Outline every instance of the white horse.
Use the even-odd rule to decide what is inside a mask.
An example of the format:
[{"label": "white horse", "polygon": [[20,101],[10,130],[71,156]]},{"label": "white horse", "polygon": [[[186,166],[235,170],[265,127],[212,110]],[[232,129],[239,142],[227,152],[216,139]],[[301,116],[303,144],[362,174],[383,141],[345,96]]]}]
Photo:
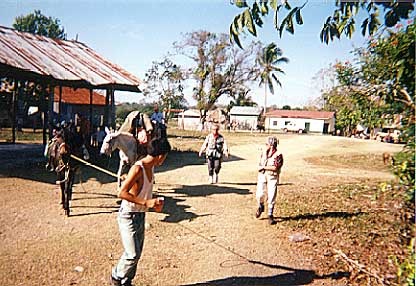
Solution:
[{"label": "white horse", "polygon": [[121,181],[120,177],[124,166],[128,166],[133,164],[142,157],[146,155],[146,149],[145,145],[141,144],[131,133],[125,132],[117,132],[113,133],[108,133],[104,139],[102,146],[99,153],[109,156],[115,149],[119,149],[120,162],[119,167],[117,174],[118,178],[117,180],[118,186],[121,186]]}]

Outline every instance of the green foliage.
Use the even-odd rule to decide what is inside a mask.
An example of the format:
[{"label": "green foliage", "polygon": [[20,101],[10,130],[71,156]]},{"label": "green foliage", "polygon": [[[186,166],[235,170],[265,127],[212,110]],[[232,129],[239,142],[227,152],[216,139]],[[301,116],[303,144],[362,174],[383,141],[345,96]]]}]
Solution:
[{"label": "green foliage", "polygon": [[251,97],[251,96],[248,95],[248,91],[244,91],[246,92],[239,92],[236,96],[233,101],[232,100],[228,106],[227,105],[227,110],[230,111],[233,106],[257,106],[257,102],[256,104]]},{"label": "green foliage", "polygon": [[15,18],[15,20],[13,24],[13,28],[23,32],[28,32],[39,35],[57,39],[66,39],[66,35],[63,27],[61,28],[60,24],[60,20],[55,18],[49,17],[43,15],[40,10],[35,10],[34,13],[31,13],[25,16],[20,16]]},{"label": "green foliage", "polygon": [[415,251],[415,239],[411,239],[407,249],[407,254],[408,252],[407,258],[402,261],[400,261],[397,257],[393,257],[393,260],[398,270],[397,275],[397,281],[399,285],[411,286],[415,286],[415,279],[416,275],[415,268],[415,262],[416,258]]},{"label": "green foliage", "polygon": [[116,117],[118,122],[120,123],[124,122],[124,121],[129,113],[133,111],[139,111],[142,113],[148,114],[150,116],[153,112],[154,103],[123,103],[116,106]]},{"label": "green foliage", "polygon": [[[259,48],[260,44],[255,42],[251,43],[246,50],[242,50],[231,45],[226,34],[217,34],[205,31],[199,31],[185,34],[182,41],[174,44],[179,53],[191,59],[194,63],[191,76],[196,83],[193,89],[193,97],[197,102],[197,108],[201,110],[201,114],[202,122],[204,119],[204,114],[213,107],[220,97],[225,96],[236,98],[242,93],[246,93],[249,89],[248,84],[254,80],[256,76],[256,66],[255,57]],[[238,5],[244,5],[243,1]]]},{"label": "green foliage", "polygon": [[154,61],[151,67],[145,75],[146,88],[144,90],[144,94],[147,96],[155,96],[163,109],[163,107],[170,109],[184,109],[188,104],[184,96],[183,89],[184,91],[184,81],[186,77],[185,71],[178,65],[174,64],[170,59],[166,58],[162,61],[158,62]]},{"label": "green foliage", "polygon": [[384,100],[388,105],[388,110],[391,113],[400,113],[403,117],[402,122],[403,130],[402,139],[406,144],[402,152],[396,155],[394,166],[394,173],[399,179],[404,192],[406,193],[408,207],[414,214],[415,184],[415,86],[415,43],[416,33],[415,24],[409,20],[406,29],[400,24],[396,26],[396,31],[389,30],[387,37],[380,37],[369,42],[366,52],[361,51],[359,54],[363,63],[363,76],[366,81],[376,85],[380,85],[384,88],[378,92],[378,96]]},{"label": "green foliage", "polygon": [[[263,22],[262,18],[272,12],[274,16],[274,27],[279,32],[280,38],[284,30],[285,30],[292,34],[294,33],[294,21],[299,25],[303,25],[303,19],[301,14],[301,10],[305,5],[305,4],[299,7],[291,8],[288,1],[279,1],[279,4],[277,0],[265,1],[259,1],[255,0],[250,7],[247,1],[231,1],[231,3],[244,10],[243,12],[236,16],[230,26],[230,40],[235,43],[242,49],[242,45],[239,38],[240,34],[244,32],[246,28],[248,32],[254,36],[257,36],[257,32],[256,27],[263,27]],[[282,14],[286,12],[285,16],[282,21],[279,21],[279,13]]]},{"label": "green foliage", "polygon": [[406,29],[400,24],[396,25],[395,30],[390,30],[369,41],[366,47],[355,51],[359,65],[354,67],[348,63],[343,64],[337,63],[334,69],[339,84],[325,93],[326,107],[336,111],[338,127],[344,127],[359,122],[363,122],[369,126],[383,125],[383,120],[394,115],[401,115],[402,134],[401,139],[406,143],[402,151],[394,156],[393,171],[398,180],[400,195],[404,196],[404,201],[402,221],[403,225],[402,237],[407,246],[410,241],[409,259],[399,262],[396,258],[396,264],[398,268],[398,284],[403,285],[414,285],[414,242],[409,239],[414,235],[415,193],[415,81],[415,40],[416,36],[415,25],[412,20],[408,20]]},{"label": "green foliage", "polygon": [[264,47],[258,55],[257,62],[260,68],[259,73],[260,81],[259,85],[264,85],[265,89],[265,95],[264,112],[266,111],[267,105],[267,87],[271,93],[274,94],[274,82],[281,87],[281,83],[276,74],[284,74],[284,71],[277,66],[280,64],[289,62],[288,58],[282,56],[283,54],[282,50],[274,43],[270,43],[270,44]]},{"label": "green foliage", "polygon": [[[381,17],[381,13],[385,11],[384,18],[384,25],[388,27],[392,27],[402,20],[411,17],[411,13],[414,9],[414,5],[412,1],[393,0],[391,1],[370,1],[366,0],[352,1],[343,1],[335,0],[335,9],[332,16],[329,16],[324,23],[320,35],[321,41],[327,44],[336,38],[340,38],[344,34],[350,39],[357,28],[355,19],[360,9],[366,10],[367,14],[360,26],[362,35],[374,35],[382,25]],[[258,36],[256,27],[262,28],[263,24],[263,18],[270,13],[273,13],[274,27],[279,33],[281,38],[284,31],[294,34],[294,22],[299,25],[303,25],[303,20],[301,12],[307,2],[301,6],[292,8],[289,3],[289,0],[280,1],[276,0],[265,1],[261,0],[253,0],[251,7],[247,1],[230,1],[239,8],[244,9],[244,11],[236,16],[230,26],[230,40],[242,48],[239,36],[246,30],[254,36]]]}]

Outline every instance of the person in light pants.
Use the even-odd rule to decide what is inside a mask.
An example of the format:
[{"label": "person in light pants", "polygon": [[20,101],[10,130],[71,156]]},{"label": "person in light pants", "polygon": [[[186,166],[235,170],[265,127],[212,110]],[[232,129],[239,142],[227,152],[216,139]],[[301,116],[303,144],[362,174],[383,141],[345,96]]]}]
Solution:
[{"label": "person in light pants", "polygon": [[264,203],[265,194],[267,190],[267,194],[268,216],[269,224],[274,224],[275,222],[273,215],[274,208],[277,191],[277,187],[279,183],[279,179],[281,168],[283,165],[283,154],[277,150],[278,139],[275,137],[268,137],[266,143],[266,148],[262,152],[260,158],[258,169],[258,177],[257,186],[256,197],[258,204],[258,208],[256,212],[256,218],[260,218],[261,214],[265,209]]}]

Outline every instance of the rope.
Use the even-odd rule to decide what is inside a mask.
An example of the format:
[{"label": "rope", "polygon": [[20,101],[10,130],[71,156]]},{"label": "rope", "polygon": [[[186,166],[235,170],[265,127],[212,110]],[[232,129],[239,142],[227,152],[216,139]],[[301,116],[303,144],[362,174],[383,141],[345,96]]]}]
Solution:
[{"label": "rope", "polygon": [[[239,266],[237,265],[239,265],[252,262],[251,260],[244,256],[231,249],[228,247],[224,246],[221,244],[212,239],[208,238],[202,234],[196,231],[189,227],[180,224],[181,227],[193,233],[203,239],[232,254],[239,257],[242,261],[233,265],[227,267]],[[100,171],[112,176],[116,178],[118,178],[117,174],[95,165],[84,160],[76,156],[71,154],[70,156],[74,159],[79,161],[86,165],[94,168]],[[233,260],[225,260],[219,265],[226,268],[225,264],[230,263],[228,262],[233,262]]]},{"label": "rope", "polygon": [[118,178],[118,175],[112,172],[100,167],[86,161],[72,154],[71,153],[70,157],[86,165],[94,168],[98,170],[116,178]]},{"label": "rope", "polygon": [[[242,261],[238,262],[234,260],[226,260],[220,263],[221,268],[222,267],[232,267],[252,262],[251,260],[244,256],[231,249],[228,247],[224,246],[221,244],[212,239],[211,239],[196,231],[191,228],[181,224],[179,224],[179,226],[193,233],[203,239],[230,253],[234,255],[239,257]],[[230,266],[225,264],[230,263]]]}]

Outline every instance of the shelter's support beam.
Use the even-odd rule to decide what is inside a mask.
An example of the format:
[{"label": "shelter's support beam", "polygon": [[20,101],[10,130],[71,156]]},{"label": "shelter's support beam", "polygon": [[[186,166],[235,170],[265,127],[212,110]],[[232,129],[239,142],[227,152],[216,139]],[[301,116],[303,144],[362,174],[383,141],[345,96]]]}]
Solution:
[{"label": "shelter's support beam", "polygon": [[54,116],[54,94],[54,89],[55,89],[53,85],[49,85],[48,104],[48,128],[49,138],[52,138],[52,132],[53,128],[52,127],[54,124],[53,116]]},{"label": "shelter's support beam", "polygon": [[109,125],[110,127],[109,116],[110,118],[109,114],[110,106],[109,107],[110,99],[110,89],[106,89],[105,105],[104,116],[104,120],[103,124],[108,127]]},{"label": "shelter's support beam", "polygon": [[18,85],[18,81],[15,79],[13,79],[13,84],[12,103],[12,142],[13,144],[16,143],[16,123],[17,107],[17,103]]},{"label": "shelter's support beam", "polygon": [[112,127],[114,131],[116,127],[115,116],[115,104],[114,89],[111,89],[111,127]]},{"label": "shelter's support beam", "polygon": [[90,145],[91,141],[91,136],[93,133],[93,89],[90,89],[90,93],[89,108],[89,119],[90,123],[89,128],[89,134],[90,134],[87,139],[87,144]]},{"label": "shelter's support beam", "polygon": [[59,88],[59,96],[58,111],[58,123],[62,122],[61,121],[62,104],[62,85],[60,85]]},{"label": "shelter's support beam", "polygon": [[41,109],[42,119],[43,137],[43,144],[46,145],[47,141],[47,133],[46,129],[47,125],[47,104],[46,93],[47,95],[46,86],[44,85],[42,85],[41,92]]}]

